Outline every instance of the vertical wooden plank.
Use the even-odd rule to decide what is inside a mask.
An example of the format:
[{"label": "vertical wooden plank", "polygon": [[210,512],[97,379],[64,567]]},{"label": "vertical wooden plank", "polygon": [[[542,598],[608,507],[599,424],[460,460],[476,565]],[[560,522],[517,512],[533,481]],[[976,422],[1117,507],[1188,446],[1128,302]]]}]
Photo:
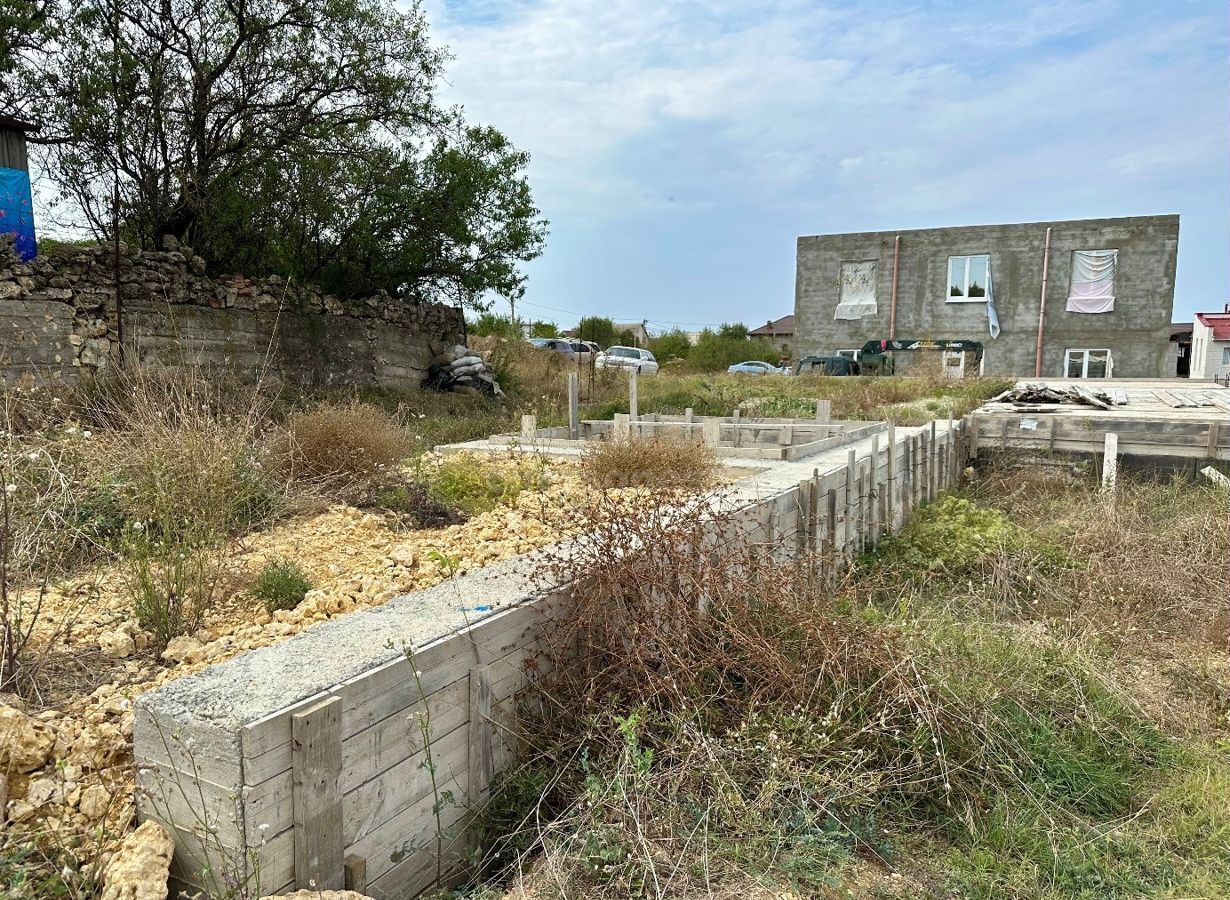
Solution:
[{"label": "vertical wooden plank", "polygon": [[1219,427],[1218,423],[1210,423],[1208,427],[1208,433],[1206,451],[1208,458],[1212,459],[1216,459],[1217,455],[1217,446],[1219,438]]},{"label": "vertical wooden plank", "polygon": [[831,420],[831,400],[826,399],[816,400],[816,421],[823,424],[828,424]]},{"label": "vertical wooden plank", "polygon": [[614,415],[613,428],[613,437],[616,442],[626,442],[631,440],[631,419],[630,415],[618,413]]},{"label": "vertical wooden plank", "polygon": [[521,416],[521,438],[531,439],[535,438],[537,429],[536,416],[531,414]]},{"label": "vertical wooden plank", "polygon": [[292,743],[292,789],[295,883],[299,890],[338,890],[344,886],[344,847],[342,831],[342,798],[339,782],[342,765],[340,720],[342,703],[340,697],[331,697],[291,717]]},{"label": "vertical wooden plank", "polygon": [[842,556],[852,552],[857,528],[855,511],[856,493],[855,481],[857,464],[855,450],[851,449],[848,452],[845,473],[845,501],[844,515],[845,519],[840,549]]},{"label": "vertical wooden plank", "polygon": [[936,438],[937,432],[935,419],[930,424],[928,443],[927,466],[927,498],[928,502],[934,501],[937,491],[936,485],[938,470],[938,456],[936,448]]},{"label": "vertical wooden plank", "polygon": [[632,421],[636,421],[639,416],[637,381],[637,372],[633,369],[629,374],[629,414]]},{"label": "vertical wooden plank", "polygon": [[742,447],[742,441],[741,416],[739,408],[735,408],[732,413],[732,421],[734,428],[733,445],[736,449]]},{"label": "vertical wooden plank", "polygon": [[896,448],[895,423],[888,422],[887,439],[888,446],[886,480],[886,529],[891,532],[897,529],[896,515],[897,502],[896,497],[895,462]]},{"label": "vertical wooden plank", "polygon": [[797,504],[796,543],[796,550],[801,554],[806,551],[808,542],[809,518],[812,502],[812,491],[814,486],[811,479],[805,479],[798,483],[796,496]]},{"label": "vertical wooden plank", "polygon": [[793,442],[793,427],[790,425],[782,425],[779,431],[779,446],[786,447],[792,446]]},{"label": "vertical wooden plank", "polygon": [[950,410],[948,416],[946,438],[945,468],[944,487],[951,487],[955,481],[956,464],[955,431],[953,417]]},{"label": "vertical wooden plank", "polygon": [[573,440],[578,440],[580,436],[579,409],[579,381],[577,372],[569,372],[567,386],[568,394],[568,417],[569,437]]},{"label": "vertical wooden plank", "polygon": [[1116,433],[1107,432],[1105,436],[1102,475],[1102,488],[1113,493],[1117,478],[1117,455],[1118,437]]},{"label": "vertical wooden plank", "polygon": [[470,667],[469,674],[468,768],[468,800],[471,808],[479,808],[485,799],[493,777],[493,739],[491,678],[488,666]]},{"label": "vertical wooden plank", "polygon": [[690,424],[693,420],[693,414],[694,416],[693,408],[689,407],[685,408],[684,415],[684,422]]},{"label": "vertical wooden plank", "polygon": [[706,417],[702,422],[702,435],[705,444],[712,447],[716,447],[720,444],[721,428],[721,422],[719,418],[715,417]]},{"label": "vertical wooden plank", "polygon": [[880,515],[881,499],[882,494],[879,477],[880,457],[879,435],[873,435],[871,447],[870,470],[871,475],[869,488],[871,497],[870,543],[873,547],[878,544],[882,522]]},{"label": "vertical wooden plank", "polygon": [[344,870],[344,884],[345,890],[365,895],[367,891],[367,866],[365,858],[352,854],[345,855],[343,866]]}]

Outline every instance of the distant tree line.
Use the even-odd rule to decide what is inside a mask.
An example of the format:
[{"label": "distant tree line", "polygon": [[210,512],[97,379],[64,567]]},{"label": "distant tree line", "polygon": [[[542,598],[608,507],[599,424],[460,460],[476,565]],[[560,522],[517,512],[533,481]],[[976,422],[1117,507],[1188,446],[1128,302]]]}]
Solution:
[{"label": "distant tree line", "polygon": [[0,0],[0,110],[42,126],[32,137],[35,160],[55,190],[56,218],[64,224],[84,226],[100,239],[118,237],[141,248],[159,249],[168,235],[192,247],[214,273],[276,274],[320,283],[330,291],[350,296],[383,289],[409,300],[436,299],[482,308],[490,295],[519,298],[525,282],[519,264],[541,254],[548,229],[525,180],[528,157],[495,128],[466,121],[460,108],[441,104],[435,94],[449,56],[430,41],[422,6],[374,0]]},{"label": "distant tree line", "polygon": [[[687,332],[677,328],[653,336],[647,346],[660,363],[679,360],[684,368],[697,371],[721,371],[733,364],[750,360],[761,360],[778,365],[784,357],[781,348],[769,340],[750,337],[748,328],[741,323],[728,323],[714,329],[703,329],[694,344]],[[636,345],[631,331],[620,331],[611,319],[603,317],[584,317],[573,331],[574,339],[595,342],[602,350],[614,345]],[[469,332],[477,336],[522,337],[524,328],[507,317],[484,312],[469,323]],[[554,322],[535,321],[529,325],[529,337],[555,337],[561,335]]]}]

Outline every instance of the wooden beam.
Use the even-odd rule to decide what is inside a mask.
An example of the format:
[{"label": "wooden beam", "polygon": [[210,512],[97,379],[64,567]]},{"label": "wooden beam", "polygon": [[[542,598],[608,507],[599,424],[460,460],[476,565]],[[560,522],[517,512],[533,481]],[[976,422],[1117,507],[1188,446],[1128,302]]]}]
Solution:
[{"label": "wooden beam", "polygon": [[528,414],[521,417],[521,437],[524,439],[532,439],[536,437],[537,425],[536,415]]},{"label": "wooden beam", "polygon": [[[494,728],[492,721],[492,690],[489,666],[480,666],[469,669],[468,769],[467,804],[472,813],[480,810],[487,797],[494,774],[493,750]],[[471,848],[481,853],[477,832],[472,827],[468,838]]]},{"label": "wooden beam", "polygon": [[345,890],[365,895],[368,889],[367,878],[367,859],[354,854],[347,854],[344,859],[343,865],[344,871],[344,884]]},{"label": "wooden beam", "polygon": [[636,371],[632,370],[629,374],[629,414],[632,421],[636,421],[639,417],[638,402],[637,375]]},{"label": "wooden beam", "polygon": [[291,717],[292,785],[295,884],[299,890],[338,890],[344,887],[344,844],[342,830],[342,796],[338,781],[342,768],[341,739],[341,698],[333,696]]}]

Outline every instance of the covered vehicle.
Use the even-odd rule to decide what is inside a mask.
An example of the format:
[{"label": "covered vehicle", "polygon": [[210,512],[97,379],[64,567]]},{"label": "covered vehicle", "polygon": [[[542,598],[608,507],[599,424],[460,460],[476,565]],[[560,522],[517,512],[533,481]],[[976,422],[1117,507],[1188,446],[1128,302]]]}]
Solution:
[{"label": "covered vehicle", "polygon": [[595,363],[596,368],[624,369],[644,374],[656,374],[659,369],[659,365],[651,352],[646,349],[616,345],[598,354]]},{"label": "covered vehicle", "polygon": [[788,374],[789,370],[764,361],[745,361],[728,366],[728,374],[750,374],[757,375],[780,374]]},{"label": "covered vehicle", "polygon": [[846,356],[840,355],[832,356],[805,356],[796,362],[793,371],[795,375],[815,374],[820,375],[842,376],[857,375],[860,371],[858,362]]}]

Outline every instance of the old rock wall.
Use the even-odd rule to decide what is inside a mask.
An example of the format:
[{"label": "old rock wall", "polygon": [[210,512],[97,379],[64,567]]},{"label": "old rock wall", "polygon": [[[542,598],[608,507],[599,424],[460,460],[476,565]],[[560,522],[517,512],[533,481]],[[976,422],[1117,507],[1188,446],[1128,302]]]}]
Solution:
[{"label": "old rock wall", "polygon": [[[230,369],[242,377],[269,376],[303,386],[351,385],[416,388],[426,375],[431,359],[462,340],[461,311],[441,304],[403,302],[383,293],[360,299],[341,299],[309,285],[290,284],[279,278],[207,277],[203,260],[185,247],[155,252],[122,250],[119,264],[125,355],[130,360],[168,364],[192,363]],[[0,378],[9,383],[22,379],[72,381],[115,365],[121,332],[116,312],[115,261],[110,248],[58,248],[27,263],[20,262],[7,245],[0,245]]]}]

